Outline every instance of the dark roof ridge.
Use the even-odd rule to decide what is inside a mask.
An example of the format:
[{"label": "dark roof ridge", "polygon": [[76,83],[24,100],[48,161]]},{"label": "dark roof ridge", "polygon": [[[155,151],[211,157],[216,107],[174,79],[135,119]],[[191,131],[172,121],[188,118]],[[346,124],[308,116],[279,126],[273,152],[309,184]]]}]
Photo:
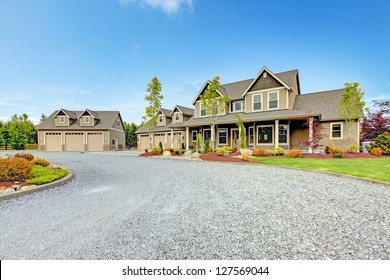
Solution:
[{"label": "dark roof ridge", "polygon": [[314,92],[301,94],[301,96],[316,94],[335,91],[345,90],[345,88],[339,88],[341,89],[326,90],[324,91]]}]

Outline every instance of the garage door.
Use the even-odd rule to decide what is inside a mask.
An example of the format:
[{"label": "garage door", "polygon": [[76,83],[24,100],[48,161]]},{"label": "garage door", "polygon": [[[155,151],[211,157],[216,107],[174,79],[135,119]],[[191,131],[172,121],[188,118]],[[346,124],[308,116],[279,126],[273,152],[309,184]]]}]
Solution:
[{"label": "garage door", "polygon": [[142,134],[144,135],[140,135],[140,139],[138,148],[139,150],[143,150],[149,148],[149,135],[147,134]]},{"label": "garage door", "polygon": [[164,149],[167,148],[165,144],[165,133],[158,133],[153,136],[155,136],[154,139],[154,144],[155,146],[159,146],[160,141],[161,142]]},{"label": "garage door", "polygon": [[49,151],[62,151],[61,137],[61,133],[46,133],[46,150]]},{"label": "garage door", "polygon": [[65,150],[68,151],[84,151],[84,133],[80,132],[81,133],[66,133],[65,138]]},{"label": "garage door", "polygon": [[101,132],[88,132],[87,136],[87,140],[88,150],[91,151],[103,151],[103,133]]}]

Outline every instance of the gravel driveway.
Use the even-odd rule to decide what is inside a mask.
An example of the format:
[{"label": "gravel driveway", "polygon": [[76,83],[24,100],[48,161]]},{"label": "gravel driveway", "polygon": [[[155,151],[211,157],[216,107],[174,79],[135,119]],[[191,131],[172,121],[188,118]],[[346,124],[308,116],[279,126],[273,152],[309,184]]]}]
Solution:
[{"label": "gravel driveway", "polygon": [[322,174],[257,165],[248,165],[135,157],[130,155],[97,153],[35,153],[75,172],[75,179],[65,186],[0,203],[0,259],[390,259],[390,188],[365,182]]}]

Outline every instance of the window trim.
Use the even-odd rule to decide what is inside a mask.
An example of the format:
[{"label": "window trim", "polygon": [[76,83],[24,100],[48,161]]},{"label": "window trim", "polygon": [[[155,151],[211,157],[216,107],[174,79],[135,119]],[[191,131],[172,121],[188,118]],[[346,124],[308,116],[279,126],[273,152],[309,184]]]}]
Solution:
[{"label": "window trim", "polygon": [[[278,131],[278,139],[279,143],[277,144],[285,145],[289,145],[289,135],[290,129],[288,124],[279,124]],[[281,143],[280,140],[279,127],[281,126],[286,126],[287,128],[287,138],[286,136],[287,142],[285,143]]]},{"label": "window trim", "polygon": [[[335,140],[342,140],[343,138],[343,122],[333,122],[331,123],[330,124],[330,139]],[[333,125],[337,125],[338,123],[340,126],[340,137],[333,137]]]},{"label": "window trim", "polygon": [[[202,102],[200,102],[199,115],[201,117],[207,117],[207,112],[205,107],[203,111],[202,108],[203,106],[204,108],[204,106]],[[202,111],[206,112],[204,113],[206,114],[202,115]]]},{"label": "window trim", "polygon": [[[160,114],[159,117],[159,123],[163,123],[163,114]],[[160,120],[161,118],[161,122]]]},{"label": "window trim", "polygon": [[[90,121],[90,116],[84,116],[84,123],[88,123],[89,125]],[[88,121],[87,122],[87,120],[88,120]]]},{"label": "window trim", "polygon": [[[259,125],[257,126],[256,127],[256,145],[273,146],[275,141],[275,130],[274,132],[275,128],[274,125]],[[259,127],[271,127],[272,129],[272,143],[259,143],[258,135],[259,133],[258,134]]]},{"label": "window trim", "polygon": [[[197,137],[198,131],[196,130],[192,130],[191,132],[191,136],[192,142],[196,142],[197,141]],[[194,137],[194,131],[195,133],[195,140]]]},{"label": "window trim", "polygon": [[[254,126],[250,126],[249,128],[248,126],[248,145],[249,145],[253,146],[255,142],[255,131]],[[249,132],[252,127],[253,138],[253,142],[250,142],[250,134]]]},{"label": "window trim", "polygon": [[65,116],[59,116],[59,123],[63,124],[64,122],[65,124]]},{"label": "window trim", "polygon": [[[255,93],[257,94],[252,94],[252,112],[256,112],[263,111],[263,93]],[[261,108],[257,110],[254,109],[254,97],[256,96],[260,96],[260,104],[261,106],[260,105]]]},{"label": "window trim", "polygon": [[180,121],[180,112],[175,112],[175,121]]},{"label": "window trim", "polygon": [[[280,106],[280,98],[279,91],[277,90],[273,90],[275,91],[271,91],[267,92],[268,100],[268,110],[278,110]],[[276,93],[277,95],[277,107],[275,108],[270,108],[270,94],[272,93]]]},{"label": "window trim", "polygon": [[[246,107],[245,100],[234,100],[236,101],[231,101],[230,111],[231,113],[240,112],[245,112],[246,109],[243,109],[243,107]],[[235,110],[234,103],[236,102],[240,102],[241,104],[241,110]]]},{"label": "window trim", "polygon": [[210,141],[211,139],[211,129],[210,128],[208,129],[203,129],[202,134],[203,141],[206,141],[205,137],[204,139],[205,135],[204,131],[210,131]]},{"label": "window trim", "polygon": [[[228,145],[228,141],[229,143],[228,139],[229,135],[228,128],[218,128],[218,146],[227,145]],[[226,143],[220,143],[220,134],[219,136],[220,130],[225,130],[226,132]]]}]

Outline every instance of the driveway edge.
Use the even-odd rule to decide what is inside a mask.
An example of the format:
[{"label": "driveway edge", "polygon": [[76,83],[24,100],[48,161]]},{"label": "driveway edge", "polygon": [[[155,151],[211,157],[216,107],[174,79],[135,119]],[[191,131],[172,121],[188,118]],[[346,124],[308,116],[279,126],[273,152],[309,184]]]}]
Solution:
[{"label": "driveway edge", "polygon": [[60,179],[47,184],[39,185],[31,187],[11,193],[0,195],[0,201],[4,201],[9,199],[16,198],[36,192],[54,188],[61,186],[73,179],[75,173],[71,170],[66,169],[69,173],[64,177]]}]

